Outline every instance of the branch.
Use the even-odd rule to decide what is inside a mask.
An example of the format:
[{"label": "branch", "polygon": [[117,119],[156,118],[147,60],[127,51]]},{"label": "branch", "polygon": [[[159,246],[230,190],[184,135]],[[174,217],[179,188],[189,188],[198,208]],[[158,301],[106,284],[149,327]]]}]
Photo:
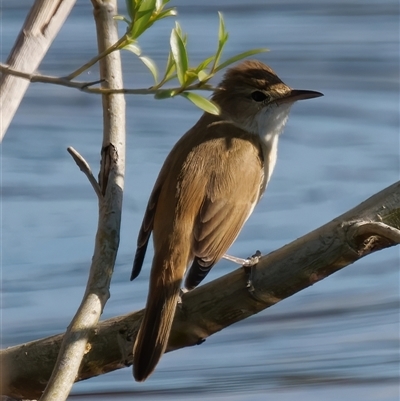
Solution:
[{"label": "branch", "polygon": [[68,147],[67,150],[73,158],[76,163],[80,169],[87,177],[100,201],[102,200],[103,196],[99,185],[93,174],[89,165],[83,157],[72,147]]},{"label": "branch", "polygon": [[[78,376],[78,371],[83,357],[88,351],[88,340],[95,330],[102,312],[109,297],[109,288],[119,244],[125,162],[125,101],[123,95],[109,95],[103,95],[103,118],[104,128],[101,152],[102,156],[99,178],[99,184],[94,185],[95,191],[99,193],[99,219],[94,252],[87,287],[81,303],[64,336],[53,371],[40,401],[61,401],[67,398],[74,382]],[[117,13],[117,1],[113,0],[93,1],[99,51],[100,53],[117,41],[118,37],[116,22],[113,18]],[[119,52],[114,52],[100,60],[100,73],[104,86],[117,89],[122,87],[121,61]],[[94,178],[87,163],[74,151],[70,152],[93,184]]]},{"label": "branch", "polygon": [[[24,79],[32,83],[41,83],[52,84],[77,89],[83,92],[104,95],[110,94],[141,95],[156,95],[165,93],[165,89],[153,88],[128,89],[120,88],[93,88],[92,85],[99,83],[99,81],[89,82],[70,81],[68,77],[59,77],[30,73],[26,73],[12,68],[4,64],[0,63],[0,72]],[[200,90],[213,91],[216,89],[211,85],[200,82],[183,88],[179,87],[168,88],[168,91],[179,93],[183,91]]]},{"label": "branch", "polygon": [[[36,0],[31,9],[26,19],[7,61],[10,67],[29,73],[36,70],[51,44],[61,28],[75,3],[77,0]],[[0,142],[1,142],[29,85],[29,81],[19,79],[17,75],[4,74],[0,79],[0,99],[1,111]]]},{"label": "branch", "polygon": [[[168,347],[168,351],[200,343],[209,336],[236,322],[240,321],[265,309],[326,277],[370,253],[398,244],[399,240],[397,234],[390,236],[388,232],[398,233],[400,229],[400,182],[397,182],[334,220],[285,246],[261,258],[257,265],[253,283],[256,290],[256,297],[252,296],[246,287],[246,278],[242,268],[199,287],[183,295],[181,307],[177,309]],[[1,352],[3,393],[11,396],[32,398],[40,394],[53,366],[63,335],[62,334],[10,348]],[[100,323],[92,333],[87,346],[87,353],[82,362],[77,380],[82,380],[128,366],[132,363],[132,348],[139,326],[143,311],[106,320]]]},{"label": "branch", "polygon": [[125,35],[110,47],[102,51],[101,53],[94,57],[82,66],[67,76],[65,79],[70,80],[74,79],[77,76],[81,74],[99,61],[103,58],[110,54],[112,52],[118,50],[128,43],[128,41],[126,35]]}]

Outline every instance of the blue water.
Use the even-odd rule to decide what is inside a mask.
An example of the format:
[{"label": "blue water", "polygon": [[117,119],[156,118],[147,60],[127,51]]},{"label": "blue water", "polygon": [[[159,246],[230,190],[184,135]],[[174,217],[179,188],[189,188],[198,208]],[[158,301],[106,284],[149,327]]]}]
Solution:
[{"label": "blue water", "polygon": [[[265,195],[229,252],[244,258],[259,248],[265,254],[324,224],[399,179],[399,4],[396,0],[354,1],[229,1],[177,2],[180,23],[189,36],[189,48],[193,64],[208,56],[215,47],[218,27],[217,10],[223,11],[230,38],[224,57],[252,48],[267,47],[271,50],[257,58],[273,67],[287,84],[295,88],[322,91],[325,97],[295,104],[280,144],[277,167]],[[269,309],[211,337],[200,347],[187,348],[164,356],[155,373],[143,385],[133,382],[130,367],[74,385],[72,400],[113,399],[126,400],[142,396],[148,399],[255,400],[399,400],[399,248],[395,247],[367,257]],[[97,200],[87,180],[65,150],[69,145],[77,148],[97,174],[102,132],[101,98],[60,87],[32,83],[6,135],[2,147],[2,345],[6,347],[64,331],[82,298],[92,254],[97,220]],[[127,100],[128,151],[121,242],[109,300],[102,318],[124,314],[144,306],[152,251],[150,247],[142,275],[134,283],[129,282],[136,237],[148,197],[161,164],[176,140],[197,120],[201,112],[183,99],[157,101],[150,97],[128,96]],[[65,75],[95,55],[96,45],[90,2],[79,1],[39,69],[42,74]],[[32,2],[2,1],[2,60],[4,62]],[[173,20],[164,20],[140,40],[143,50],[163,68]],[[153,81],[142,64],[127,52],[123,54],[125,87],[148,87]],[[209,274],[208,281],[235,268],[223,261]],[[80,78],[89,81],[97,78],[96,67]]]}]

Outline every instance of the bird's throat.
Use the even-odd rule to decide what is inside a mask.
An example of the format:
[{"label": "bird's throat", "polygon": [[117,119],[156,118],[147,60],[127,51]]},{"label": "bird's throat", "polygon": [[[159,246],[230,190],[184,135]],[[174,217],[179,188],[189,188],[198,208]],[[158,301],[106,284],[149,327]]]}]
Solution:
[{"label": "bird's throat", "polygon": [[264,191],[270,179],[276,164],[278,143],[279,136],[283,131],[285,125],[288,119],[291,104],[283,104],[279,106],[274,105],[268,108],[261,109],[254,120],[255,126],[253,127],[253,132],[259,136],[264,158],[264,181],[262,185],[262,192]]}]

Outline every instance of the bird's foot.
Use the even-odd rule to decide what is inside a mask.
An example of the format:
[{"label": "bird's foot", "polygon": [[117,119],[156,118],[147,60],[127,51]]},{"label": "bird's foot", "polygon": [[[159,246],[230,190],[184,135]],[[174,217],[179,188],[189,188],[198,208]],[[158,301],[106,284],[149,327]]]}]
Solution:
[{"label": "bird's foot", "polygon": [[245,263],[242,264],[244,270],[247,277],[247,281],[246,288],[247,286],[249,292],[254,296],[255,292],[255,289],[253,283],[255,275],[256,267],[258,263],[261,256],[261,253],[258,249],[255,254],[245,260]]},{"label": "bird's foot", "polygon": [[241,258],[225,254],[224,253],[223,258],[232,262],[242,265],[243,268],[247,277],[247,282],[246,287],[249,291],[252,296],[255,297],[255,289],[253,283],[253,279],[255,275],[256,266],[261,256],[261,253],[258,249],[255,254],[250,257],[246,259]]}]

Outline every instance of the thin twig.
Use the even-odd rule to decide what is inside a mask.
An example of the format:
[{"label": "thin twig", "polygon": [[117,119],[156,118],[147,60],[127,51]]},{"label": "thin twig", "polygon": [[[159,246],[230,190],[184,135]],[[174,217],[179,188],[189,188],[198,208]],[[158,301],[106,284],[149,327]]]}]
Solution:
[{"label": "thin twig", "polygon": [[[119,94],[142,95],[154,95],[166,91],[163,89],[152,88],[130,89],[123,89],[95,88],[91,87],[99,81],[89,82],[70,81],[68,77],[59,77],[30,73],[26,73],[14,69],[0,62],[0,72],[16,76],[28,80],[32,83],[40,82],[68,87],[76,89],[86,93],[91,93],[104,95],[107,94]],[[214,91],[216,88],[209,84],[197,83],[184,88],[180,87],[168,88],[172,92],[179,93],[183,91],[198,90]]]},{"label": "thin twig", "polygon": [[102,201],[103,197],[100,187],[96,179],[93,174],[91,169],[89,165],[83,157],[72,147],[68,147],[67,150],[73,158],[75,162],[83,173],[86,175],[94,190],[100,201],[101,199]]},{"label": "thin twig", "polygon": [[77,76],[81,74],[95,64],[101,59],[105,57],[112,52],[118,50],[128,43],[128,40],[126,35],[125,35],[113,45],[109,48],[94,57],[82,66],[67,76],[65,79],[70,80],[74,79]]}]

